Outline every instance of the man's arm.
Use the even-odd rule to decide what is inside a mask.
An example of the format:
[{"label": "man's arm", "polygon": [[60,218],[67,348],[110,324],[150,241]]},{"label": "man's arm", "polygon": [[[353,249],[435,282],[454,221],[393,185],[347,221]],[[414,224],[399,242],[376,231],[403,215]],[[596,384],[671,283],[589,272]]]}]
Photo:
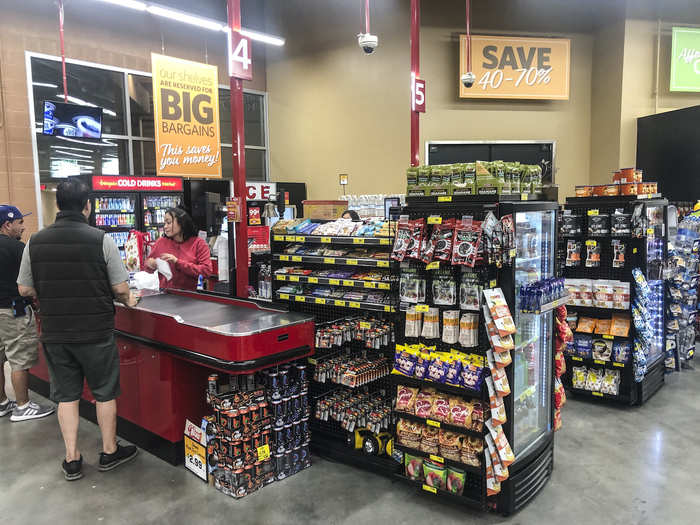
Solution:
[{"label": "man's arm", "polygon": [[34,287],[24,286],[20,284],[18,284],[18,289],[21,296],[26,297],[31,297],[35,299],[37,298],[37,293]]},{"label": "man's arm", "polygon": [[37,293],[34,285],[33,276],[31,270],[31,265],[29,243],[25,247],[23,244],[23,249],[20,255],[21,259],[20,268],[17,280],[18,289],[21,296],[26,297],[31,297],[35,299],[37,298]]},{"label": "man's arm", "polygon": [[128,285],[128,282],[125,281],[112,286],[112,290],[115,297],[117,301],[123,304],[128,307],[135,307],[138,301],[137,299],[131,292]]}]

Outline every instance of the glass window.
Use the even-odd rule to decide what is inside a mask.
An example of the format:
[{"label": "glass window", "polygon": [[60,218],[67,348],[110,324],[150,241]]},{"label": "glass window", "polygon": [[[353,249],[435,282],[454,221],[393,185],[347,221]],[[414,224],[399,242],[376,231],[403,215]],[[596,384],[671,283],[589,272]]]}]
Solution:
[{"label": "glass window", "polygon": [[[266,147],[265,126],[265,112],[264,107],[265,101],[263,95],[248,93],[244,93],[244,121],[245,145]],[[230,93],[229,89],[219,89],[220,124],[221,142],[224,144],[232,144],[232,139]]]},{"label": "glass window", "polygon": [[154,138],[154,121],[153,106],[152,77],[129,74],[127,77],[127,82],[129,94],[129,101],[131,120],[131,135],[137,137],[145,137]]},{"label": "glass window", "polygon": [[155,145],[155,141],[133,140],[132,143],[132,147],[134,175],[139,176],[153,176],[157,175],[156,170]]},{"label": "glass window", "polygon": [[230,97],[230,91],[227,89],[219,89],[219,108],[221,144],[232,144],[231,112]]},{"label": "glass window", "polygon": [[[68,98],[67,102],[82,105],[103,107],[102,133],[124,135],[125,131],[123,74],[119,72],[86,66],[66,63],[66,72],[68,91]],[[33,57],[31,61],[32,65],[32,81],[34,93],[35,120],[37,124],[43,123],[43,101],[48,100],[60,102],[64,102],[61,62],[47,59]]]},{"label": "glass window", "polygon": [[221,150],[222,166],[222,178],[225,179],[232,180],[233,174],[233,169],[232,148],[227,146],[222,146]]},{"label": "glass window", "polygon": [[41,182],[54,182],[58,179],[80,174],[115,175],[128,173],[128,160],[127,141],[122,139],[111,139],[89,140],[65,137],[54,137],[36,133],[40,178]]},{"label": "glass window", "polygon": [[262,149],[255,149],[245,148],[246,170],[246,180],[251,181],[266,181],[266,151]]}]

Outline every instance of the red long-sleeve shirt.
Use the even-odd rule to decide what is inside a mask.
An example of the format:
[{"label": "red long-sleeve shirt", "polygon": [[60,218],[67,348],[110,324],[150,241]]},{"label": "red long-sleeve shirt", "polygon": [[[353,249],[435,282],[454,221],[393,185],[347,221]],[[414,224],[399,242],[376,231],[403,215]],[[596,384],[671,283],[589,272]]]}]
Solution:
[{"label": "red long-sleeve shirt", "polygon": [[206,242],[197,236],[180,243],[166,237],[162,237],[156,241],[148,258],[156,259],[167,252],[178,258],[177,263],[170,265],[173,275],[169,282],[163,275],[159,274],[160,285],[161,289],[170,288],[189,290],[195,290],[197,286],[197,281],[200,274],[207,278],[212,272],[212,267],[209,247]]}]

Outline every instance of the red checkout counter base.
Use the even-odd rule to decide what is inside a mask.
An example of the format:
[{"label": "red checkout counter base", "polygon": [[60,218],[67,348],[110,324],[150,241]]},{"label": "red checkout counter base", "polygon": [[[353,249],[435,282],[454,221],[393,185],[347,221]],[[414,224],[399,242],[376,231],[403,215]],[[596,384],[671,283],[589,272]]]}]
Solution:
[{"label": "red checkout counter base", "polygon": [[[115,322],[120,361],[121,394],[118,400],[118,435],[172,464],[182,463],[183,457],[183,432],[186,418],[196,423],[210,411],[206,404],[207,379],[210,374],[245,374],[308,356],[314,352],[314,323],[310,316],[260,306],[253,302],[187,292],[172,292],[143,297],[135,310],[118,307]],[[30,389],[49,397],[49,375],[42,348],[39,363],[31,370]],[[96,423],[95,402],[86,384],[80,404],[81,416]]]}]

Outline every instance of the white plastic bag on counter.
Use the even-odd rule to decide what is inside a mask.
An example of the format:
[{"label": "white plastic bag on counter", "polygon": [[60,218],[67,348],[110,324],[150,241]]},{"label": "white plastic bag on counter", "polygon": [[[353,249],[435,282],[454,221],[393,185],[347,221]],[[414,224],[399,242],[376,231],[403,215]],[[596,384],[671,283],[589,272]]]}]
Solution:
[{"label": "white plastic bag on counter", "polygon": [[151,273],[143,271],[139,271],[134,274],[133,278],[133,282],[135,286],[138,290],[152,290],[159,291],[159,282],[158,273]]}]

